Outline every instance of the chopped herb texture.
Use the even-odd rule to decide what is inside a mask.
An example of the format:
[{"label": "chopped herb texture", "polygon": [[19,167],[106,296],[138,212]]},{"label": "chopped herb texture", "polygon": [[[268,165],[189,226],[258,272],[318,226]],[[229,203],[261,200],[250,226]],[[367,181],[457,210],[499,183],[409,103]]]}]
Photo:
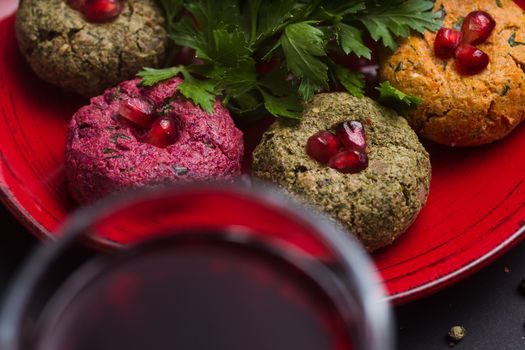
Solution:
[{"label": "chopped herb texture", "polygon": [[508,42],[511,47],[515,47],[521,45],[525,45],[525,42],[521,42],[516,40],[516,32],[512,32],[514,33],[509,37]]},{"label": "chopped herb texture", "polygon": [[127,140],[131,140],[131,139],[128,135],[121,133],[115,133],[111,135],[111,141],[116,144],[118,143],[120,139]]},{"label": "chopped herb texture", "polygon": [[189,173],[189,169],[185,167],[176,165],[174,165],[173,168],[174,172],[178,175],[185,175]]},{"label": "chopped herb texture", "polygon": [[[219,99],[232,111],[241,116],[250,112],[264,109],[276,117],[297,119],[301,117],[305,103],[317,92],[343,88],[356,97],[364,96],[364,83],[363,76],[339,65],[331,59],[329,53],[350,54],[369,59],[372,53],[363,40],[366,35],[391,50],[397,49],[397,39],[408,37],[411,32],[423,33],[427,30],[434,31],[440,28],[443,15],[442,11],[433,12],[434,2],[429,0],[315,0],[311,1],[297,0],[223,0],[161,0],[167,14],[170,36],[175,44],[195,49],[199,64],[158,69],[145,68],[139,75],[147,87],[176,76],[184,77],[178,92],[208,112],[212,110],[215,100]],[[272,61],[273,66],[263,73],[259,67]]]},{"label": "chopped herb texture", "polygon": [[502,96],[502,97],[507,95],[510,90],[510,87],[507,85],[505,85],[500,92],[500,96]]},{"label": "chopped herb texture", "polygon": [[102,153],[107,154],[112,154],[117,153],[117,151],[113,149],[109,148],[103,148],[102,151]]}]

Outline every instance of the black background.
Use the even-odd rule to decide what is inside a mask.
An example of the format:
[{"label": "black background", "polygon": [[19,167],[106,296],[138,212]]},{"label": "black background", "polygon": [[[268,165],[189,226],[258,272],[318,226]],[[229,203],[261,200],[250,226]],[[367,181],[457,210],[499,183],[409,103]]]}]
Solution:
[{"label": "black background", "polygon": [[[418,350],[451,349],[446,335],[451,326],[458,324],[467,328],[467,337],[453,349],[498,350],[525,349],[525,296],[518,292],[518,284],[525,275],[525,241],[494,263],[473,276],[438,294],[396,308],[398,343],[398,350]],[[21,264],[38,242],[0,205],[0,292],[3,292]]]}]

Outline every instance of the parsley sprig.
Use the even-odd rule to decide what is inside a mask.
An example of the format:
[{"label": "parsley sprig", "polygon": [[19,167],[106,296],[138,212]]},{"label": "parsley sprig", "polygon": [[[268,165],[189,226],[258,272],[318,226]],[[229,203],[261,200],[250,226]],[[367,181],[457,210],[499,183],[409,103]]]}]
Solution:
[{"label": "parsley sprig", "polygon": [[[364,44],[363,37],[366,33],[392,51],[397,48],[396,39],[407,36],[413,31],[437,30],[441,25],[440,14],[432,12],[433,0],[197,0],[161,0],[167,14],[170,36],[176,45],[194,48],[201,64],[160,69],[147,68],[138,74],[143,80],[143,84],[149,86],[178,75],[183,76],[185,80],[179,89],[180,93],[210,113],[216,98],[220,97],[225,105],[240,115],[263,108],[276,117],[298,119],[301,115],[304,103],[320,90],[343,87],[355,96],[363,97],[364,77],[360,74],[333,62],[329,57],[327,48],[367,58],[371,56],[370,49]],[[388,93],[390,103],[397,98],[406,107],[417,105],[418,100],[399,92],[393,86],[383,87]],[[268,74],[259,74],[257,67],[265,63],[277,62],[277,66]],[[192,15],[181,16],[182,10]]]}]

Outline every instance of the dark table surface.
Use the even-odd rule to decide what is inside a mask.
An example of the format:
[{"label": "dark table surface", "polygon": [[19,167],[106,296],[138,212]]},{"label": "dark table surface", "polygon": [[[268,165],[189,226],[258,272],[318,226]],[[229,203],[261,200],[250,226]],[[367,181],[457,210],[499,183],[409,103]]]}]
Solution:
[{"label": "dark table surface", "polygon": [[[525,296],[520,294],[517,287],[525,274],[525,241],[494,263],[471,277],[440,293],[395,309],[397,321],[398,350],[420,350],[449,349],[450,345],[445,336],[451,326],[458,324],[467,328],[467,337],[453,349],[498,350],[525,349]],[[38,242],[0,205],[0,293],[3,292],[16,273],[21,264]]]}]

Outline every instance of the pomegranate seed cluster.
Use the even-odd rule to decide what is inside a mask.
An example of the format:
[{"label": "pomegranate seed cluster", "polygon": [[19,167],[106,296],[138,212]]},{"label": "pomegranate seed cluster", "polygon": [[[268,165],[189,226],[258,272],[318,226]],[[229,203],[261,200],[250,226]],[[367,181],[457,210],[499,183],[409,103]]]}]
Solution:
[{"label": "pomegranate seed cluster", "polygon": [[489,60],[489,56],[481,50],[475,47],[488,39],[495,27],[496,23],[492,16],[486,12],[482,11],[473,11],[467,15],[464,20],[460,31],[454,29],[442,27],[438,32],[434,44],[434,50],[435,54],[438,58],[445,59],[456,58],[456,67],[459,73],[463,75],[474,75],[480,73],[488,66]]},{"label": "pomegranate seed cluster", "polygon": [[346,121],[341,123],[335,128],[335,132],[329,131],[322,131],[311,136],[307,141],[306,150],[307,154],[313,159],[321,164],[327,165],[331,168],[345,174],[351,174],[360,172],[368,167],[367,143],[364,128],[361,122],[357,121]]},{"label": "pomegranate seed cluster", "polygon": [[69,6],[83,13],[85,18],[87,21],[96,23],[101,22],[105,22],[111,20],[115,18],[122,12],[123,4],[123,0],[67,0]]},{"label": "pomegranate seed cluster", "polygon": [[153,103],[145,98],[141,97],[134,97],[120,101],[119,114],[133,126],[137,129],[138,138],[143,142],[151,144],[160,148],[165,148],[175,143],[179,136],[180,127],[178,121],[174,118],[168,115],[163,115],[159,116],[155,111]]}]

